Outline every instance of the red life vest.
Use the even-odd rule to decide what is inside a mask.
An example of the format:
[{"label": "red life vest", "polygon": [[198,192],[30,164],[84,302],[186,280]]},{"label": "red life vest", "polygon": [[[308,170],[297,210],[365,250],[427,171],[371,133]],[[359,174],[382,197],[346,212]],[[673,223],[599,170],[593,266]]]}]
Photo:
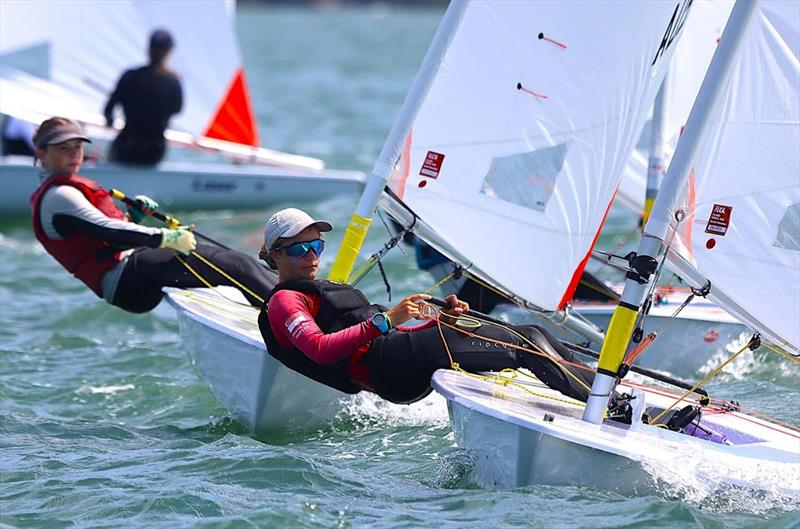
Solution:
[{"label": "red life vest", "polygon": [[101,282],[104,275],[120,262],[120,252],[113,251],[107,242],[98,240],[85,234],[78,234],[58,240],[48,238],[43,229],[41,222],[41,199],[52,186],[67,185],[77,188],[93,206],[112,219],[127,220],[126,216],[114,203],[109,193],[92,180],[77,176],[53,176],[46,180],[32,195],[30,201],[33,214],[33,227],[35,235],[47,251],[65,268],[89,287],[97,296],[102,297]]}]

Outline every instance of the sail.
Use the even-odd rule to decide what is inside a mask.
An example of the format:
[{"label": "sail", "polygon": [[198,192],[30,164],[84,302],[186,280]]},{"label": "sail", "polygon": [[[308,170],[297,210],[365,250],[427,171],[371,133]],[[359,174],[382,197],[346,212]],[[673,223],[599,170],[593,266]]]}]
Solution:
[{"label": "sail", "polygon": [[800,192],[800,11],[796,2],[762,0],[744,37],[741,50],[723,99],[711,120],[709,132],[697,159],[684,196],[685,219],[680,225],[673,248],[677,253],[670,254],[671,264],[681,273],[710,280],[711,297],[724,308],[771,339],[793,350],[800,348]]},{"label": "sail", "polygon": [[[4,86],[21,97],[12,99],[4,93],[3,112],[23,115],[54,104],[48,98],[53,90],[69,92],[67,102],[57,114],[71,117],[100,115],[109,95],[124,70],[145,64],[150,33],[159,27],[172,32],[176,45],[169,63],[181,78],[184,94],[184,110],[171,120],[171,127],[190,134],[256,146],[258,137],[234,28],[235,3],[231,1],[188,2],[181,0],[140,1],[130,0],[99,1],[4,0],[0,5],[0,59],[3,65]],[[11,68],[26,70],[52,85],[40,85],[39,89]],[[31,62],[45,65],[31,72]]]},{"label": "sail", "polygon": [[522,2],[512,1],[474,2],[458,6],[464,11],[406,138],[405,153],[389,180],[389,185],[436,235],[430,241],[435,247],[451,249],[472,264],[471,270],[547,311],[561,308],[572,296],[628,159],[650,109],[691,2],[570,2],[556,1]]},{"label": "sail", "polygon": [[[669,73],[665,79],[664,124],[664,171],[668,164],[689,114],[733,6],[733,0],[694,0],[680,39],[676,46],[669,68]],[[641,211],[644,203],[648,165],[647,155],[635,150],[626,166],[624,175],[616,198],[627,207],[636,211]],[[643,137],[651,134],[646,125]]]}]

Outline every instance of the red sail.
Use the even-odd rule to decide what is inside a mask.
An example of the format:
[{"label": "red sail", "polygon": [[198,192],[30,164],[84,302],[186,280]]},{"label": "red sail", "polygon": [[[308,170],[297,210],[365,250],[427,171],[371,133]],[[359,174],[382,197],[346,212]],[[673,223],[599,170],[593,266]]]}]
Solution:
[{"label": "red sail", "polygon": [[232,82],[204,135],[206,137],[254,146],[259,146],[258,134],[243,69],[239,68],[236,72]]}]

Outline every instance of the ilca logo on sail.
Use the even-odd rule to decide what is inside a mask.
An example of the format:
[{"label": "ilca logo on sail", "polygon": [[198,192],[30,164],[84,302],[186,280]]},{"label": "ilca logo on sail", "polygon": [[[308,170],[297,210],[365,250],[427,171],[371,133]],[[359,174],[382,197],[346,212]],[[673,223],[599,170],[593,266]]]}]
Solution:
[{"label": "ilca logo on sail", "polygon": [[685,22],[692,4],[694,0],[684,0],[676,6],[662,39],[659,47],[651,64],[652,67],[669,47],[675,38],[680,32]]}]

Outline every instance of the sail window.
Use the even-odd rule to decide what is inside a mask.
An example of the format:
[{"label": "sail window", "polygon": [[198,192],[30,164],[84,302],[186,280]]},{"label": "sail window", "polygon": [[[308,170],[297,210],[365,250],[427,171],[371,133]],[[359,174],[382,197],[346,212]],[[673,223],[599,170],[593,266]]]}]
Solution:
[{"label": "sail window", "polygon": [[509,202],[530,209],[540,212],[544,212],[554,188],[556,179],[563,166],[567,150],[566,144],[561,144],[529,152],[494,158],[481,186],[481,194]]},{"label": "sail window", "polygon": [[777,236],[772,246],[789,250],[800,251],[800,203],[796,203],[788,207],[779,224]]}]

